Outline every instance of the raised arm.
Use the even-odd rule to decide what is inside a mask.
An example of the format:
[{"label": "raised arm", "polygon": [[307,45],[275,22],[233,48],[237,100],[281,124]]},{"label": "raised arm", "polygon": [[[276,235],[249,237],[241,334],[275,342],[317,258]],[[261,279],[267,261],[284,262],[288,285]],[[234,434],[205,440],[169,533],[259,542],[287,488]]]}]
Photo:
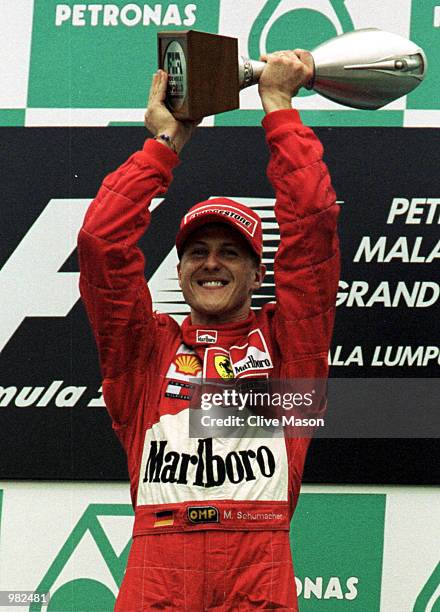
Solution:
[{"label": "raised arm", "polygon": [[[196,124],[184,124],[175,120],[164,105],[167,80],[167,74],[160,70],[153,78],[147,111],[145,115],[145,125],[156,138],[147,140],[142,150],[135,153],[115,171],[107,176],[87,212],[78,239],[78,249],[80,265],[80,290],[98,347],[101,369],[104,380],[104,397],[107,383],[114,381],[131,370],[142,369],[154,344],[156,327],[151,299],[144,276],[144,256],[136,244],[151,222],[148,207],[152,199],[166,191],[172,178],[172,170],[179,161],[177,154],[191,135]],[[106,397],[107,406],[115,423],[122,423],[128,419],[129,403],[107,401]]]},{"label": "raised arm", "polygon": [[265,57],[267,64],[260,81],[260,94],[266,115],[263,121],[271,154],[268,173],[276,193],[275,213],[279,225],[281,241],[274,263],[274,271],[277,301],[276,324],[278,341],[285,362],[298,362],[298,367],[290,367],[291,375],[308,376],[325,375],[327,370],[327,355],[331,340],[339,275],[339,252],[336,226],[339,211],[327,168],[322,159],[323,147],[311,129],[303,125],[296,110],[292,110],[291,99],[301,86],[312,78],[312,62],[309,54],[301,50],[275,53]]}]

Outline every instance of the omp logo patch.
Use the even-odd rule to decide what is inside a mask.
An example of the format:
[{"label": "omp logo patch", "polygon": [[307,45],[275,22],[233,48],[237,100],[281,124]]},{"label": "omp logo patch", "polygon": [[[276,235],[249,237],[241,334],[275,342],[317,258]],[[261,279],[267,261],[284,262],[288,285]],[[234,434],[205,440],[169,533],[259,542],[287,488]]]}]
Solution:
[{"label": "omp logo patch", "polygon": [[187,508],[187,516],[189,521],[194,524],[209,523],[219,523],[219,512],[217,508],[213,506],[193,506]]},{"label": "omp logo patch", "polygon": [[200,343],[211,344],[215,344],[217,341],[218,334],[217,330],[197,330],[196,335],[196,342]]}]

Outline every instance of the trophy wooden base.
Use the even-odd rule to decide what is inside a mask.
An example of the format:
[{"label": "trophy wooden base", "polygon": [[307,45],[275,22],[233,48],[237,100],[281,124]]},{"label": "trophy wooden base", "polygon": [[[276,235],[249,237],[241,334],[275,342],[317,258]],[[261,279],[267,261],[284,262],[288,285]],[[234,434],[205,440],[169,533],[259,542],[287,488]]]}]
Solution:
[{"label": "trophy wooden base", "polygon": [[169,31],[158,33],[158,49],[159,67],[169,73],[169,78],[166,104],[174,116],[180,120],[199,120],[206,116],[239,108],[238,41],[234,38],[190,30],[188,31]]}]

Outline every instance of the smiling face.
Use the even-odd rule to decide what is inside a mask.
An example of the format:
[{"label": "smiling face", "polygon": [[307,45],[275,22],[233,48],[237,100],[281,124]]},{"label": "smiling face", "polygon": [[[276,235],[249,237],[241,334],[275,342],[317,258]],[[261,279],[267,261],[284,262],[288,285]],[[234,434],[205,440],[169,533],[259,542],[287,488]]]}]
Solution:
[{"label": "smiling face", "polygon": [[201,227],[192,234],[186,243],[178,269],[179,284],[186,302],[191,308],[191,318],[193,324],[207,325],[241,320],[248,316],[253,292],[260,287],[264,276],[265,266],[257,263],[246,241],[237,231],[225,224],[213,223]]}]

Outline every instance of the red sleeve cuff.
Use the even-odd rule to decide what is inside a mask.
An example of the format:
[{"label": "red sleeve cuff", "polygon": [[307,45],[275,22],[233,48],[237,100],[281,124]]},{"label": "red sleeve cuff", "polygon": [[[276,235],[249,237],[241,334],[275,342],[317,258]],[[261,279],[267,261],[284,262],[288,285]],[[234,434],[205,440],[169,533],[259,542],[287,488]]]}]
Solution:
[{"label": "red sleeve cuff", "polygon": [[179,156],[165,145],[158,142],[152,138],[146,140],[142,150],[146,157],[146,161],[148,165],[151,165],[159,169],[164,176],[171,177],[171,172],[180,162]]},{"label": "red sleeve cuff", "polygon": [[303,126],[298,110],[291,108],[293,109],[285,109],[273,111],[269,113],[263,118],[262,123],[263,127],[266,131],[267,136],[271,136],[269,135],[278,128],[286,125],[287,124],[299,126]]}]

